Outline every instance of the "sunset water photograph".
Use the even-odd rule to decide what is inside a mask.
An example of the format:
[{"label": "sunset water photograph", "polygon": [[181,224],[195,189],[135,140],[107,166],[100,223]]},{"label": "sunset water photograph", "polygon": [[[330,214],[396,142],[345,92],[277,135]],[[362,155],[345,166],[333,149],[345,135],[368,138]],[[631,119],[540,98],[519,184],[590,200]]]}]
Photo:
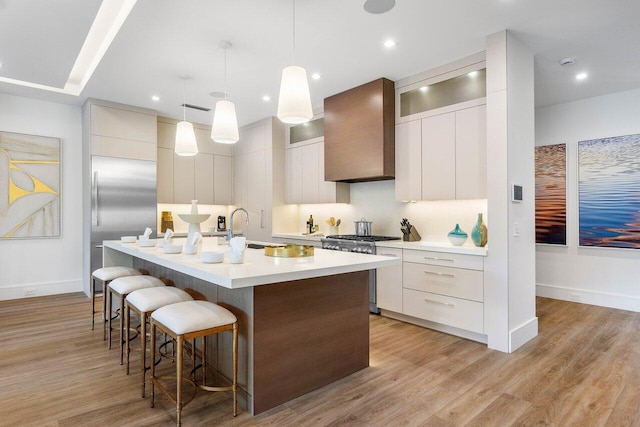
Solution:
[{"label": "sunset water photograph", "polygon": [[579,180],[579,246],[587,246],[640,249],[640,134],[635,134],[582,141],[578,142]]},{"label": "sunset water photograph", "polygon": [[566,144],[555,144],[535,147],[535,211],[536,243],[566,245]]}]

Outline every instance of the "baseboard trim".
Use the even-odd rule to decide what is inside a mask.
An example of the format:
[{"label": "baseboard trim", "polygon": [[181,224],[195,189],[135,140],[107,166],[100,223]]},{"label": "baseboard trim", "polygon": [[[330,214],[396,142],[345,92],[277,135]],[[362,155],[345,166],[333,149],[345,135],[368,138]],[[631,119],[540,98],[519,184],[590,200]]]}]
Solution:
[{"label": "baseboard trim", "polygon": [[534,317],[528,321],[509,332],[509,352],[511,353],[515,351],[524,344],[538,335],[538,318]]},{"label": "baseboard trim", "polygon": [[582,303],[586,304],[631,311],[640,312],[640,297],[596,291],[564,287],[560,286],[544,284],[536,284],[536,294],[537,296]]},{"label": "baseboard trim", "polygon": [[78,292],[83,292],[83,282],[81,278],[76,280],[50,282],[25,284],[5,287],[0,288],[0,300],[7,300],[18,299],[42,296]]}]

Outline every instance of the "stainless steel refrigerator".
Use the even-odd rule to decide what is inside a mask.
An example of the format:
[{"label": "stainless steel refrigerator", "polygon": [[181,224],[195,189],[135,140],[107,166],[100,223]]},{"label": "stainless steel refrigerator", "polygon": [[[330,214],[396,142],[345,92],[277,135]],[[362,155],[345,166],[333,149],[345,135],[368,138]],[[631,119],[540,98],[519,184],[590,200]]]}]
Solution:
[{"label": "stainless steel refrigerator", "polygon": [[147,227],[151,228],[155,238],[157,229],[156,162],[150,161],[126,159],[97,156],[92,156],[91,189],[91,272],[102,267],[102,241],[107,240],[118,240],[125,235],[133,235],[137,236],[143,233]]}]

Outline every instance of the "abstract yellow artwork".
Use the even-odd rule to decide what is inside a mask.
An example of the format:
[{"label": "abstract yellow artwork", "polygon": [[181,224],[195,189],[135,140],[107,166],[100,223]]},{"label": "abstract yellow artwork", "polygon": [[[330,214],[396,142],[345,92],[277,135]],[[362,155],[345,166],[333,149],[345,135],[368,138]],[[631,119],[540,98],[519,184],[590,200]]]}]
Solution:
[{"label": "abstract yellow artwork", "polygon": [[60,139],[48,137],[7,132],[0,132],[0,239],[61,237],[60,188],[60,156],[61,146]]}]

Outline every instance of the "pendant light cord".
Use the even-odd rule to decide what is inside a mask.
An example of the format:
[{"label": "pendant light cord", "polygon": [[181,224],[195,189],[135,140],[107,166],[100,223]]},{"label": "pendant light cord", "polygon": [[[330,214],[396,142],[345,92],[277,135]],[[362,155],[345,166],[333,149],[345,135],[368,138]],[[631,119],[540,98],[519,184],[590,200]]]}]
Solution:
[{"label": "pendant light cord", "polygon": [[183,121],[186,121],[186,79],[184,79],[183,84]]},{"label": "pendant light cord", "polygon": [[296,41],[296,30],[295,23],[296,19],[295,18],[295,0],[292,0],[293,5],[292,9],[293,13],[292,23],[293,21],[292,29],[293,27],[293,38],[292,36],[293,42],[293,59],[292,64],[295,65],[295,61]]},{"label": "pendant light cord", "polygon": [[227,49],[225,46],[224,51],[224,87],[225,91],[224,92],[225,96],[225,100],[227,100]]}]

